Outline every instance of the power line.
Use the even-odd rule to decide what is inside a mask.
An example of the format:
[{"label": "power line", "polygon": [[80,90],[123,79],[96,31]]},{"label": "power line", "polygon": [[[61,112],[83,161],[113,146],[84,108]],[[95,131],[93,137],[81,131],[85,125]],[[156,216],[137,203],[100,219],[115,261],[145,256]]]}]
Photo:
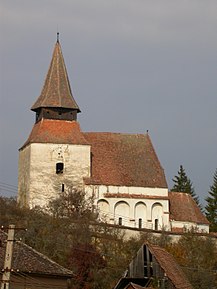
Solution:
[{"label": "power line", "polygon": [[2,188],[0,185],[0,191],[5,192],[3,191],[9,192],[13,194],[17,194],[17,191],[13,191],[5,188]]},{"label": "power line", "polygon": [[15,194],[17,194],[18,188],[19,187],[9,184],[8,184],[4,182],[1,182],[0,180],[0,191],[4,191],[9,192]]},{"label": "power line", "polygon": [[17,186],[10,184],[0,181],[0,184],[11,187],[15,187],[13,188],[17,189]]}]

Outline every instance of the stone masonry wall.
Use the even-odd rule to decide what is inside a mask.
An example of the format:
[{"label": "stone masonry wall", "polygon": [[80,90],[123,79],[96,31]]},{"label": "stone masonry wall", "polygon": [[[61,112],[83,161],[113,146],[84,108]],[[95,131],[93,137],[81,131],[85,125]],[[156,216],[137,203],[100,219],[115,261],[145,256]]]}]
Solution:
[{"label": "stone masonry wall", "polygon": [[[90,177],[90,145],[77,145],[55,144],[47,144],[33,143],[20,152],[20,158],[23,164],[23,166],[21,163],[19,176],[20,188],[22,183],[22,179],[25,178],[28,185],[25,190],[25,193],[28,198],[27,202],[23,203],[23,198],[19,198],[23,205],[27,205],[31,208],[35,206],[47,206],[50,201],[58,196],[62,191],[63,185],[66,187],[66,185],[74,186],[79,188],[83,188],[83,177]],[[64,167],[62,173],[56,173],[56,163],[63,163]],[[21,189],[18,195],[22,195]]]}]

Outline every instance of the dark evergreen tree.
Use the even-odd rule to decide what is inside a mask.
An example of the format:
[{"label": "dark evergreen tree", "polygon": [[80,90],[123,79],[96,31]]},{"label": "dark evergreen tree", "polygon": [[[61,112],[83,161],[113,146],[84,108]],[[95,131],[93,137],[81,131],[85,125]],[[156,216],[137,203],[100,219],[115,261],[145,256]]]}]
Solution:
[{"label": "dark evergreen tree", "polygon": [[216,170],[213,179],[213,184],[214,185],[210,186],[209,195],[206,199],[207,204],[205,208],[206,212],[205,211],[207,219],[210,221],[210,230],[214,232],[217,232],[217,168]]},{"label": "dark evergreen tree", "polygon": [[172,187],[171,191],[176,192],[180,192],[189,193],[193,198],[196,202],[197,204],[200,208],[202,211],[202,207],[200,203],[199,198],[196,194],[194,190],[194,188],[190,179],[186,174],[185,170],[181,164],[177,175],[172,179],[174,183],[173,187]]}]

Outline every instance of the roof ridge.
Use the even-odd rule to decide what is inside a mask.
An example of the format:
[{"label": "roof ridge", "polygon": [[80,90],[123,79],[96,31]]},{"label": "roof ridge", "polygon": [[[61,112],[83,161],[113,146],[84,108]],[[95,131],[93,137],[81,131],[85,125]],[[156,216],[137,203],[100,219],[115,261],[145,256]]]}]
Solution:
[{"label": "roof ridge", "polygon": [[141,135],[145,136],[149,134],[145,133],[134,133],[116,132],[102,131],[90,131],[86,132],[83,132],[88,134],[92,133],[107,134],[117,134],[132,135]]},{"label": "roof ridge", "polygon": [[[59,272],[53,273],[45,272],[41,271],[42,274],[52,274],[50,275],[56,274],[64,276],[65,275],[74,275],[73,271],[70,270],[66,268],[54,261],[50,258],[42,253],[38,251],[29,245],[21,241],[17,240],[15,243],[14,252],[15,255],[20,253],[21,247],[27,255],[31,254],[30,252],[34,253],[38,258],[37,257],[36,259],[39,265],[42,259],[43,260],[49,262],[50,266],[54,265],[53,270],[55,270],[55,268],[60,271]],[[23,263],[22,266],[19,262],[19,260],[17,263],[17,256],[14,256],[13,258],[13,262],[16,262],[16,264],[14,264],[17,268],[13,268],[15,269],[19,269],[18,266],[23,271],[25,271],[26,270],[21,267],[23,267]],[[7,233],[0,229],[0,238],[1,240],[5,239],[6,240],[8,235]],[[28,268],[25,269],[29,272]],[[23,260],[23,256],[19,256],[22,258]],[[40,261],[39,257],[41,259]],[[19,247],[16,246],[21,246]]]},{"label": "roof ridge", "polygon": [[69,274],[74,275],[74,273],[70,270],[66,268],[49,258],[49,257],[38,251],[32,247],[21,241],[16,241],[16,243],[29,249],[44,259],[57,266],[65,271]]},{"label": "roof ridge", "polygon": [[[172,284],[178,289],[179,288],[181,289],[181,285],[180,287],[175,278],[174,280],[174,275],[176,275],[177,277],[177,272],[181,278],[183,278],[182,282],[192,288],[192,287],[186,275],[179,264],[177,262],[174,256],[166,250],[166,249],[154,244],[149,243],[146,245],[150,248],[149,249],[154,256],[161,267],[165,272],[167,274],[167,278],[171,280]],[[165,263],[165,257],[170,259],[169,261],[175,262],[174,263],[173,272],[170,272],[168,267]],[[161,251],[164,255],[164,257],[162,261],[162,257],[159,257],[156,251]],[[174,269],[175,271],[176,273],[174,273]]]}]

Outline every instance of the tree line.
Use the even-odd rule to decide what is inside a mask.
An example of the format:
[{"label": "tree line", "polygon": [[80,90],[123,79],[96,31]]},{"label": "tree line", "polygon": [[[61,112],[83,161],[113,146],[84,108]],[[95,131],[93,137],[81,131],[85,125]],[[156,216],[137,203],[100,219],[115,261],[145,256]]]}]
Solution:
[{"label": "tree line", "polygon": [[[166,233],[162,232],[159,238],[154,237],[153,234],[141,231],[139,236],[134,238],[126,238],[124,231],[118,226],[110,226],[104,222],[99,222],[97,209],[94,205],[94,201],[92,197],[87,198],[82,191],[78,191],[68,184],[67,189],[56,199],[50,202],[47,210],[37,207],[31,210],[27,208],[20,208],[17,204],[16,199],[12,198],[0,197],[0,225],[7,226],[14,223],[17,227],[23,227],[27,228],[27,232],[18,232],[16,237],[21,238],[24,242],[63,266],[73,271],[75,275],[73,280],[72,289],[102,289],[113,288],[116,283],[120,279],[138,250],[145,241],[148,241],[163,247],[174,256],[185,272],[195,289],[217,288],[217,248],[216,244],[211,237],[201,237],[193,231],[187,233],[182,236],[179,241],[174,243]],[[211,231],[217,232],[217,169],[216,171],[209,192],[205,209],[206,216],[210,222]],[[173,179],[174,185],[171,191],[190,193],[195,200],[199,205],[199,199],[195,193],[192,183],[187,176],[183,166],[181,166],[177,176]]]},{"label": "tree line", "polygon": [[192,183],[190,179],[187,175],[183,166],[181,164],[178,173],[173,179],[174,184],[171,190],[171,191],[176,192],[182,192],[189,193],[195,201],[201,210],[203,212],[204,212],[207,218],[210,223],[210,231],[213,232],[217,232],[217,168],[215,171],[213,178],[213,183],[210,187],[209,191],[208,192],[208,196],[205,200],[206,202],[205,211],[204,209],[200,202],[199,198],[195,191]]},{"label": "tree line", "polygon": [[140,234],[134,238],[126,238],[124,231],[118,226],[110,226],[104,222],[98,223],[98,212],[93,203],[93,199],[84,197],[84,193],[73,188],[68,188],[59,198],[51,202],[46,211],[39,208],[35,208],[31,210],[27,208],[20,208],[15,199],[0,197],[0,224],[6,226],[13,223],[18,227],[23,227],[27,228],[27,232],[19,231],[16,236],[24,242],[63,266],[73,271],[74,275],[72,282],[72,289],[107,289],[112,288],[123,275],[134,256],[144,242],[147,241],[165,248],[169,252],[173,255],[187,275],[189,280],[196,289],[216,288],[217,284],[217,246],[213,239],[209,236],[205,237],[198,236],[194,231],[188,232],[181,237],[178,242],[173,242],[166,232],[162,232],[160,237],[156,238],[152,233],[148,233],[141,230]]}]

